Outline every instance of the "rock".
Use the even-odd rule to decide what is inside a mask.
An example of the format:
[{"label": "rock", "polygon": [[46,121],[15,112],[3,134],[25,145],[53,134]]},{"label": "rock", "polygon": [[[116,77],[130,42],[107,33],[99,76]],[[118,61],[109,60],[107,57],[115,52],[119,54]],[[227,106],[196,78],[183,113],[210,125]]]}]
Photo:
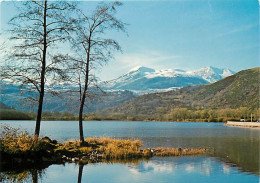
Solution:
[{"label": "rock", "polygon": [[71,159],[73,161],[71,162],[79,161],[79,158],[77,157],[75,157]]},{"label": "rock", "polygon": [[84,161],[87,160],[89,159],[85,156],[84,156],[80,159]]},{"label": "rock", "polygon": [[56,144],[58,143],[57,140],[52,140],[51,143]]},{"label": "rock", "polygon": [[50,143],[53,141],[48,137],[46,136],[42,138],[41,141],[42,141]]}]

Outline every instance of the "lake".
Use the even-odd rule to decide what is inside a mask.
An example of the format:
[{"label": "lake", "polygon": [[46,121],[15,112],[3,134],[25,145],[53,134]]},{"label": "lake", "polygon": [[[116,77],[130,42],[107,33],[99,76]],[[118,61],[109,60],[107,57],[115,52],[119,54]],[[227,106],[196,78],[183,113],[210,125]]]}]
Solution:
[{"label": "lake", "polygon": [[[82,181],[93,182],[189,182],[259,182],[259,163],[260,129],[249,128],[229,127],[223,125],[223,123],[164,122],[137,122],[109,121],[84,121],[84,129],[85,137],[97,136],[95,137],[103,136],[107,137],[141,139],[144,143],[143,147],[159,147],[157,146],[197,148],[202,147],[215,149],[209,155],[180,157],[161,158],[155,157],[149,160],[142,160],[135,162],[130,162],[125,164],[115,163],[108,163],[88,164],[83,167],[74,164],[58,165],[52,165],[43,170],[37,171],[37,180],[44,182],[71,182],[76,182],[78,177],[79,172],[82,172]],[[43,121],[41,127],[41,136],[48,136],[59,141],[65,141],[69,139],[78,139],[78,123],[75,121]],[[25,129],[31,133],[34,132],[35,121],[0,121],[0,125],[4,124],[8,124],[13,127],[17,127]],[[28,180],[33,179],[33,170],[28,173]]]}]

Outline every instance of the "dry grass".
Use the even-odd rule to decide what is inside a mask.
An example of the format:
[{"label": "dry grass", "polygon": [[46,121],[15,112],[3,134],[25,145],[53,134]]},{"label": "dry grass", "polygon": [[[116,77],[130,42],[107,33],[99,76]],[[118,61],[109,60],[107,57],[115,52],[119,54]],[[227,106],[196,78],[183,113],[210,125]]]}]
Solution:
[{"label": "dry grass", "polygon": [[169,156],[174,156],[189,155],[193,155],[202,154],[207,152],[207,149],[203,148],[198,149],[182,148],[173,148],[161,147],[157,147],[159,148],[154,148],[153,151],[153,155],[158,156],[164,156],[162,157]]},{"label": "dry grass", "polygon": [[70,140],[62,144],[58,144],[56,149],[53,151],[59,151],[76,153],[78,154],[93,155],[98,156],[103,159],[126,159],[130,158],[141,157],[142,156],[142,152],[140,149],[142,145],[142,143],[138,140],[131,140],[127,139],[127,140],[111,138],[99,137],[100,138],[94,137],[90,137],[92,138],[85,138],[86,146],[80,146],[80,142],[77,140]]},{"label": "dry grass", "polygon": [[54,149],[56,145],[54,144],[49,140],[45,138],[36,141],[34,140],[34,136],[30,135],[27,131],[21,131],[21,130],[17,128],[13,128],[9,126],[5,125],[6,126],[2,126],[2,131],[0,135],[0,150],[1,152],[5,152],[9,154],[17,154],[31,152],[37,152],[42,151],[48,152]]},{"label": "dry grass", "polygon": [[104,158],[109,159],[124,159],[131,158],[142,157],[142,153],[140,149],[142,145],[141,141],[139,140],[132,140],[128,139],[126,140],[118,139],[104,138],[103,137],[99,138],[100,145],[97,149],[102,155]]},{"label": "dry grass", "polygon": [[94,137],[90,137],[92,138],[86,138],[85,141],[87,145],[87,146],[84,147],[80,146],[80,142],[75,140],[70,140],[63,144],[60,144],[58,148],[55,150],[64,150],[68,151],[79,152],[87,154],[88,153],[95,152],[100,155],[102,155],[102,158],[109,159],[125,159],[129,158],[140,157],[142,156],[142,152],[140,149],[142,145],[141,141],[137,140],[133,140],[127,139],[126,140],[120,139],[111,138],[99,137],[100,138]]}]

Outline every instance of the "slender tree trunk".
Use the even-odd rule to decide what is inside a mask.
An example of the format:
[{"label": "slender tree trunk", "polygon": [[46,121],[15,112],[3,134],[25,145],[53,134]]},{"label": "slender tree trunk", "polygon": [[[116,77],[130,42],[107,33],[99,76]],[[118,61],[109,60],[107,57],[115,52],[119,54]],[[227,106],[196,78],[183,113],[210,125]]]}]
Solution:
[{"label": "slender tree trunk", "polygon": [[81,145],[85,144],[84,143],[84,139],[83,128],[83,111],[84,107],[85,95],[86,92],[84,91],[82,96],[81,99],[80,107],[79,112],[79,125],[80,141]]},{"label": "slender tree trunk", "polygon": [[44,96],[44,91],[40,93],[39,100],[38,109],[36,122],[35,133],[35,138],[36,138],[38,139],[40,131],[40,125],[42,113],[43,100]]},{"label": "slender tree trunk", "polygon": [[44,95],[45,76],[46,62],[47,43],[47,33],[46,26],[47,8],[47,0],[45,0],[44,9],[44,20],[43,24],[44,30],[44,39],[43,54],[41,76],[40,75],[41,79],[40,91],[39,102],[37,116],[36,122],[35,133],[35,138],[38,139],[40,132],[40,126],[42,114],[42,110]]},{"label": "slender tree trunk", "polygon": [[80,164],[79,166],[78,179],[78,183],[81,183],[82,178],[82,174],[84,165]]},{"label": "slender tree trunk", "polygon": [[84,107],[86,96],[86,94],[88,86],[88,75],[86,75],[85,80],[85,85],[83,93],[81,97],[79,113],[79,125],[80,141],[81,145],[85,144],[84,143],[83,125],[83,113]]},{"label": "slender tree trunk", "polygon": [[84,105],[86,97],[87,90],[88,88],[89,72],[90,53],[90,43],[89,41],[87,56],[86,71],[84,85],[85,85],[84,88],[82,96],[81,95],[79,114],[79,125],[80,141],[81,145],[84,145],[84,141],[83,126],[83,115]]}]

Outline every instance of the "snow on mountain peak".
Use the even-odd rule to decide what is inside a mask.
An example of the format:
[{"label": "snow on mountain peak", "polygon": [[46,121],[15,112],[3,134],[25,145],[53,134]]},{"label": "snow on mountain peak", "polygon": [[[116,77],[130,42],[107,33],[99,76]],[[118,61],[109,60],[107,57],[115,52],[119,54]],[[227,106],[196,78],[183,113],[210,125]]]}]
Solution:
[{"label": "snow on mountain peak", "polygon": [[151,73],[147,73],[145,77],[148,78],[163,77],[169,78],[173,77],[177,77],[179,75],[184,75],[185,73],[185,71],[177,69],[174,70],[170,69],[165,69],[161,70],[156,70],[155,72]]},{"label": "snow on mountain peak", "polygon": [[104,89],[115,90],[120,89],[129,90],[133,91],[134,90],[142,92],[146,91],[148,92],[163,90],[171,88],[177,88],[192,85],[211,83],[218,81],[233,74],[236,73],[228,69],[221,69],[210,66],[191,71],[186,71],[179,69],[169,69],[157,70],[150,68],[142,66],[138,66],[130,70],[123,75],[113,80],[107,81],[104,85]]},{"label": "snow on mountain peak", "polygon": [[155,72],[155,70],[154,69],[142,66],[139,66],[135,67],[129,70],[127,73],[130,73],[138,71],[142,73],[149,72]]},{"label": "snow on mountain peak", "polygon": [[228,69],[221,69],[210,66],[209,66],[198,69],[199,70],[188,71],[188,73],[195,76],[200,77],[209,82],[210,83],[212,83],[229,76],[234,74],[235,72],[232,71]]},{"label": "snow on mountain peak", "polygon": [[224,78],[230,76],[234,74],[235,74],[235,72],[227,68],[226,68],[222,71],[224,72],[220,75]]}]

